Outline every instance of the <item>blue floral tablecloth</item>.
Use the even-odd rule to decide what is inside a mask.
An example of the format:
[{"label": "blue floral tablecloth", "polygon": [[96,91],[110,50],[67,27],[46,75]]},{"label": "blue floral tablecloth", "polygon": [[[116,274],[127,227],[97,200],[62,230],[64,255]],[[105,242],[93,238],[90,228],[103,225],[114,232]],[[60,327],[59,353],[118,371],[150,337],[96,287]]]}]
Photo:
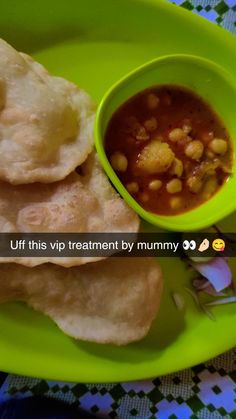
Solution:
[{"label": "blue floral tablecloth", "polygon": [[230,31],[236,35],[236,0],[184,0],[186,1],[181,0],[171,1],[174,3],[210,20]]},{"label": "blue floral tablecloth", "polygon": [[[208,362],[177,373],[157,378],[151,381],[101,385],[47,381],[35,378],[29,378],[10,374],[0,373],[0,418],[11,419],[61,418],[61,419],[90,417],[105,418],[114,418],[129,419],[135,417],[141,419],[151,418],[166,419],[175,419],[200,418],[205,419],[236,418],[236,350],[232,350]],[[175,0],[176,4],[202,16],[210,20],[236,34],[236,0]],[[18,404],[16,409],[14,403]]]},{"label": "blue floral tablecloth", "polygon": [[[133,418],[144,419],[148,418],[153,419],[178,419],[199,418],[203,419],[236,418],[236,350],[232,350],[203,364],[169,375],[159,377],[153,380],[136,382],[112,384],[87,384],[49,381],[1,373],[0,378],[0,419],[11,419],[56,419],[81,418],[85,417],[80,408],[98,418],[113,418],[128,419]],[[5,416],[1,415],[1,404],[14,400],[25,399],[27,408],[23,407],[24,414],[17,416],[9,416],[4,408]],[[59,407],[62,416],[57,413],[57,405],[52,406],[43,400],[48,398],[64,402],[64,405],[69,405],[76,416],[70,416],[68,411],[63,417],[62,403]],[[51,409],[55,413],[48,416],[44,413]],[[29,406],[29,397],[35,397],[34,402]],[[41,407],[41,416],[38,411],[38,403]]]}]

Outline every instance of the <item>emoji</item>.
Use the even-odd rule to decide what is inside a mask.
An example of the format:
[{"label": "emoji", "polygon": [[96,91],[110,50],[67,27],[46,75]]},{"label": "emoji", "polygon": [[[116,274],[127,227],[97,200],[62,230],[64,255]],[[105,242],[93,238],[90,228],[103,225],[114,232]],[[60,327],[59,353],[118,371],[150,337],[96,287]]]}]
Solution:
[{"label": "emoji", "polygon": [[225,243],[223,239],[219,238],[217,239],[215,239],[212,244],[212,246],[213,250],[218,251],[224,251],[225,247]]},{"label": "emoji", "polygon": [[184,250],[195,250],[196,246],[196,242],[195,240],[187,241],[189,240],[184,240],[183,244],[182,245]]},{"label": "emoji", "polygon": [[208,239],[204,239],[200,245],[198,249],[199,252],[203,252],[207,250],[208,249],[210,244]]}]

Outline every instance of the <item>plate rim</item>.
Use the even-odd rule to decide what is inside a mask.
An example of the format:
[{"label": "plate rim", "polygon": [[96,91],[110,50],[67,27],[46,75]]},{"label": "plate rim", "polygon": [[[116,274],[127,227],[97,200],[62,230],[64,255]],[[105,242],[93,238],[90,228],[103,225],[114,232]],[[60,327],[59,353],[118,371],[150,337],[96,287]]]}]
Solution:
[{"label": "plate rim", "polygon": [[[29,377],[36,377],[45,380],[50,380],[65,381],[85,383],[112,383],[136,381],[151,379],[158,376],[173,373],[193,366],[199,363],[204,362],[210,358],[202,359],[201,354],[194,364],[192,361],[184,363],[182,367],[174,369],[167,365],[165,371],[159,374],[157,370],[153,370],[153,376],[149,372],[141,374],[138,369],[137,374],[132,372],[131,377],[127,377],[127,370],[123,372],[122,363],[121,364],[121,372],[119,372],[117,377],[114,377],[113,371],[106,372],[105,376],[98,378],[97,373],[93,376],[89,373],[87,378],[82,373],[80,376],[76,370],[76,377],[72,377],[71,373],[67,374],[62,374],[60,370],[54,373],[48,373],[47,378],[44,370],[40,371],[40,366],[28,364],[23,362],[19,363],[13,362],[10,366],[10,363],[4,361],[4,357],[0,356],[0,370],[9,373],[18,374]],[[226,42],[235,42],[236,38],[233,34],[202,17],[182,8],[182,7],[170,3],[165,0],[135,0],[135,2],[144,3],[145,5],[149,3],[164,10],[168,10],[170,14],[174,12],[180,16],[185,18],[200,26],[204,26],[205,30],[209,30],[216,36],[222,38],[222,36],[225,38]],[[214,355],[209,355],[214,357],[234,347],[235,343],[232,342],[232,346],[227,345],[223,345],[220,349],[215,351]],[[146,367],[148,370],[152,368],[150,364]],[[1,345],[1,338],[0,340],[0,347]],[[108,375],[111,377],[108,379]]]}]

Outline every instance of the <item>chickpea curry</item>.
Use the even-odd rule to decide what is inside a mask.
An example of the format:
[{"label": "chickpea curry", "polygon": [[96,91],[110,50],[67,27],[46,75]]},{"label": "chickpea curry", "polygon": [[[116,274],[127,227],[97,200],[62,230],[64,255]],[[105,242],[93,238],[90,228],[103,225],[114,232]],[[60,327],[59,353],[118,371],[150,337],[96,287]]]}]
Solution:
[{"label": "chickpea curry", "polygon": [[139,93],[127,101],[115,112],[110,121],[105,136],[105,147],[108,158],[119,178],[129,192],[143,208],[156,214],[169,215],[179,214],[190,210],[200,205],[212,197],[222,186],[230,175],[232,170],[233,151],[229,134],[220,118],[204,100],[191,90],[178,86],[166,85],[151,88]]}]

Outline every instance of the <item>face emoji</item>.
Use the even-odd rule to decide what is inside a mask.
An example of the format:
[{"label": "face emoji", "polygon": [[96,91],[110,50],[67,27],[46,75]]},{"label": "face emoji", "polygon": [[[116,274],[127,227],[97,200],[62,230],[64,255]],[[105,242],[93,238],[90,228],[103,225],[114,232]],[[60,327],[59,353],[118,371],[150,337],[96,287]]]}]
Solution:
[{"label": "face emoji", "polygon": [[213,251],[214,250],[219,252],[220,251],[224,251],[225,247],[225,243],[223,239],[219,238],[217,239],[215,239],[212,244]]}]

